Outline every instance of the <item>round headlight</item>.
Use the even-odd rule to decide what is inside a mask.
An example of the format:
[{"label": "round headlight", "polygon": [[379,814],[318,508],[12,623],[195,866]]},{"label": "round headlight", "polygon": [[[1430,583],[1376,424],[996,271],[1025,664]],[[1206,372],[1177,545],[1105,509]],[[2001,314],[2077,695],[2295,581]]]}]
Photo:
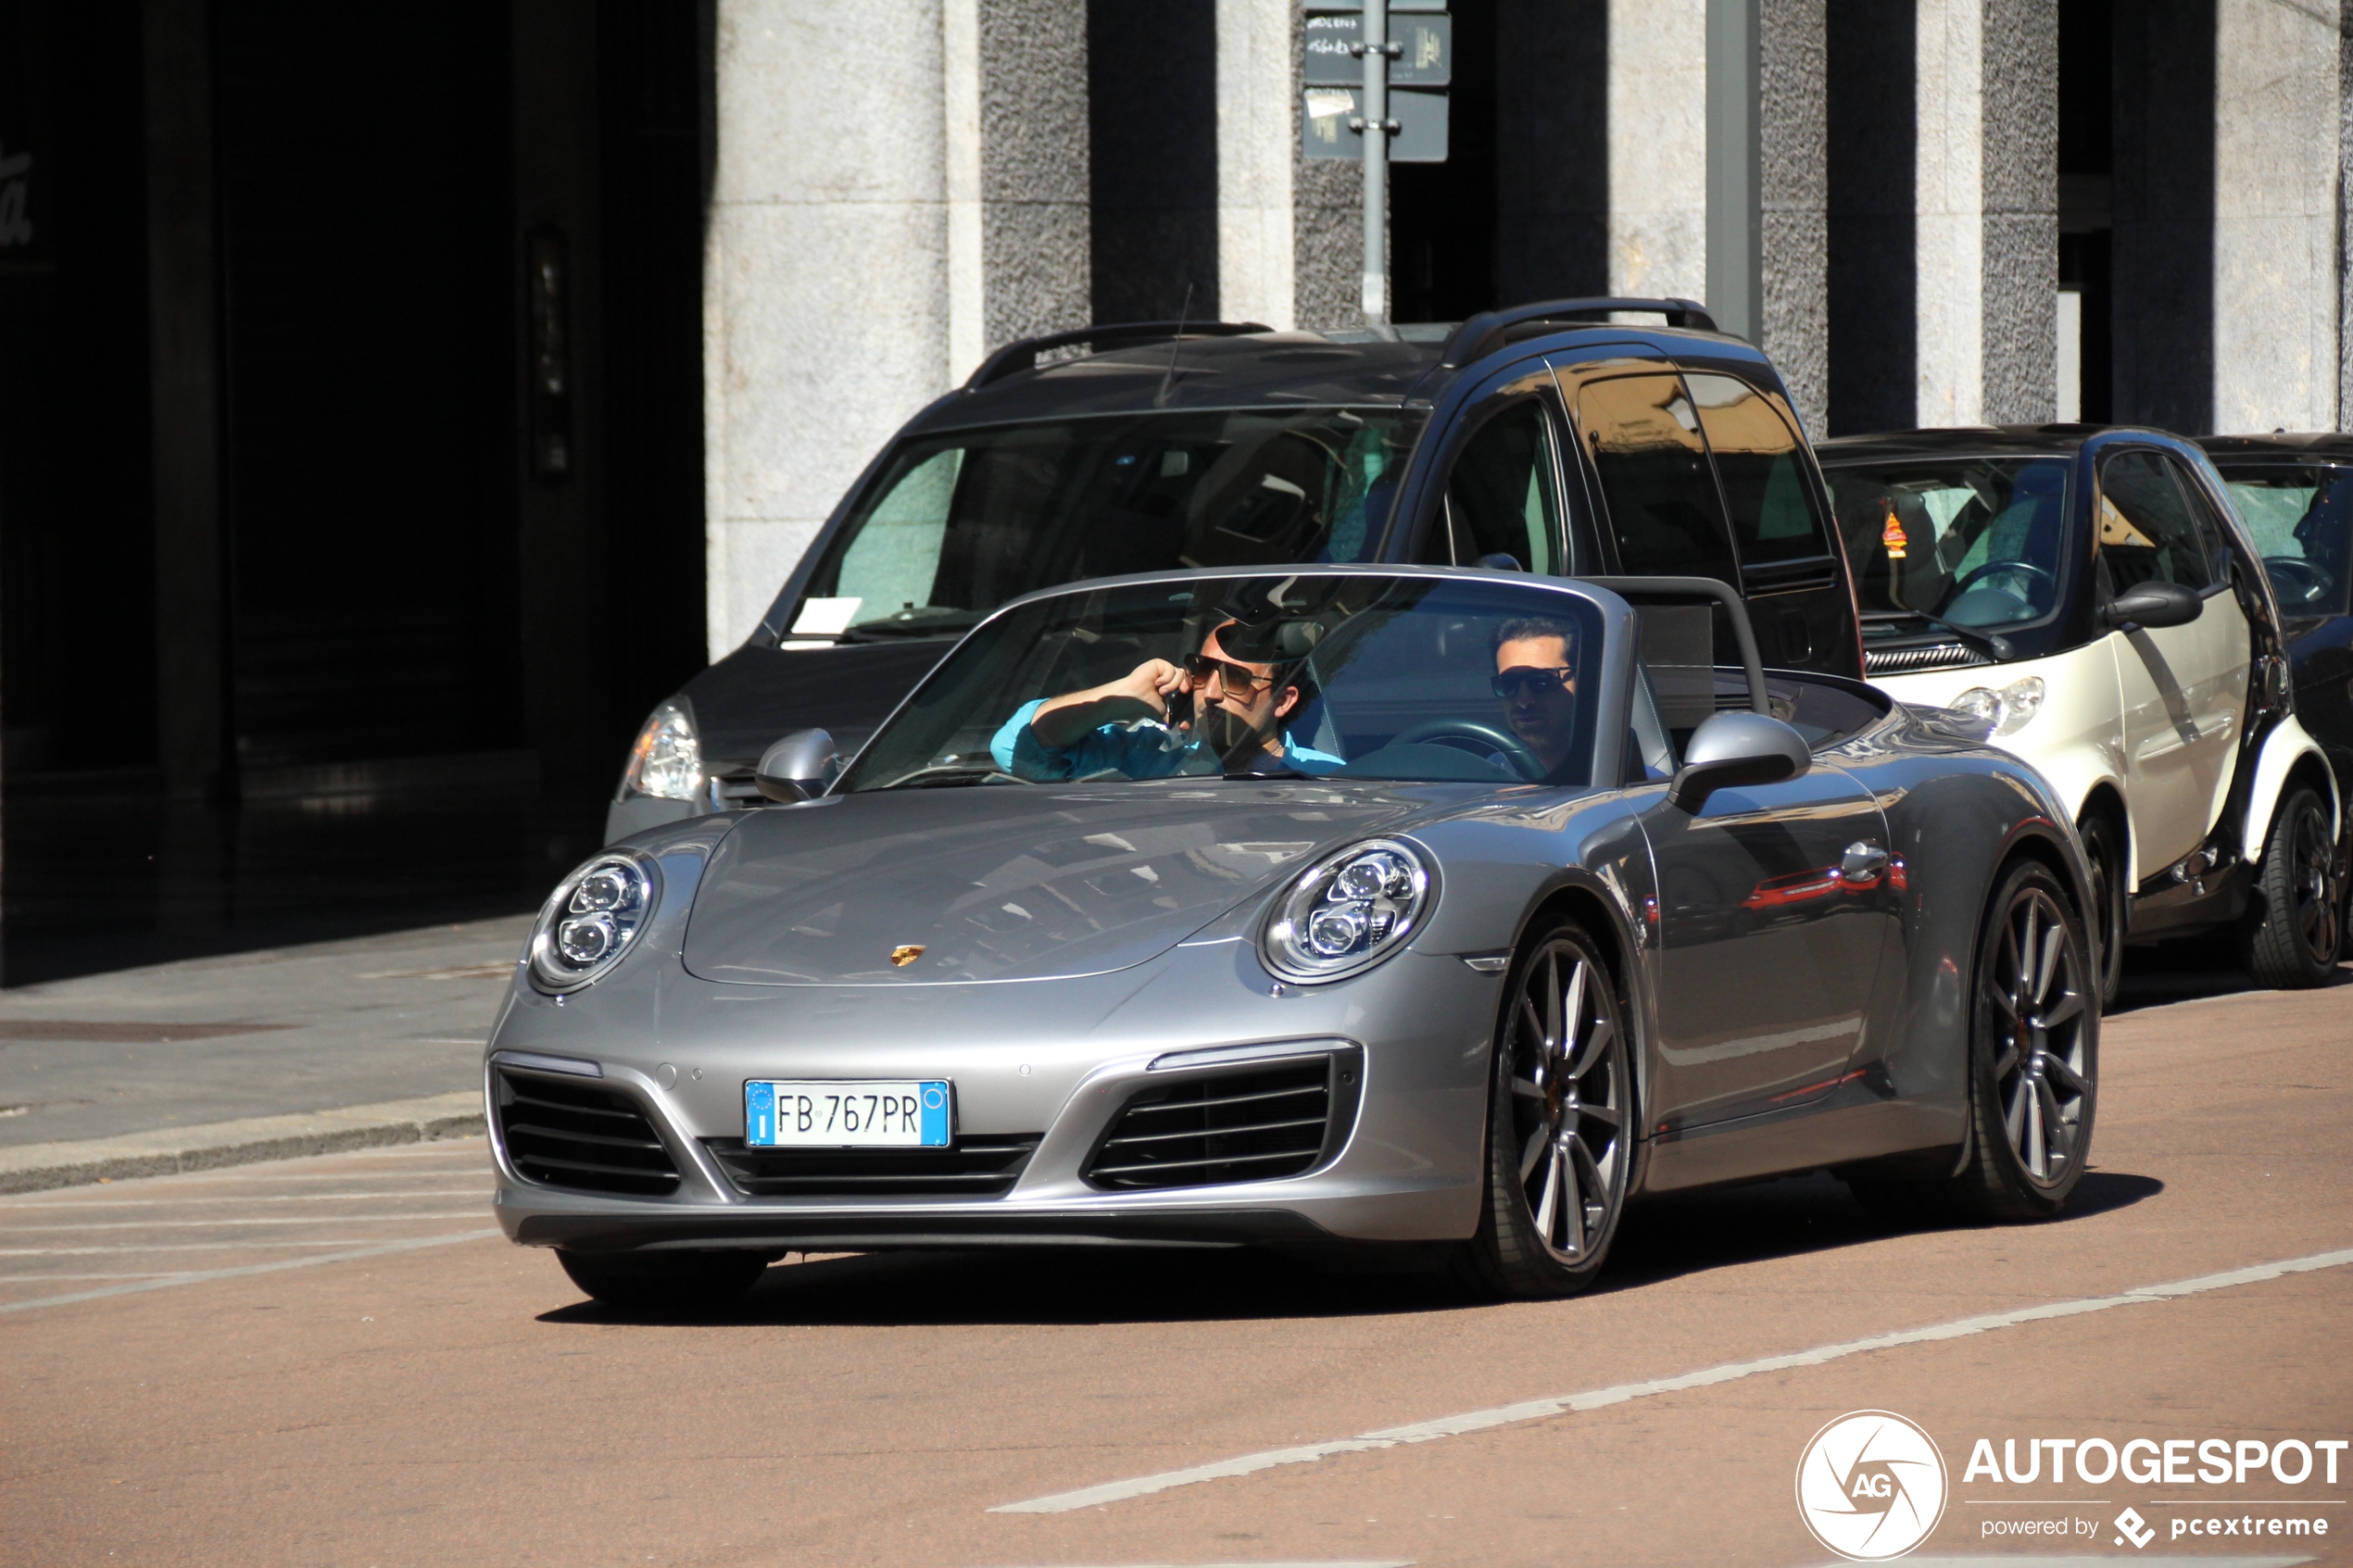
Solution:
[{"label": "round headlight", "polygon": [[2028,676],[2003,688],[1999,693],[1985,687],[1973,687],[1955,696],[1949,707],[1987,726],[1988,736],[2012,734],[2032,720],[2046,696],[2046,684],[2041,677]]},{"label": "round headlight", "polygon": [[680,699],[659,704],[644,724],[632,750],[619,793],[622,799],[633,795],[693,801],[704,784],[698,737],[691,713]]},{"label": "round headlight", "polygon": [[1271,971],[1290,980],[1310,983],[1332,980],[1360,972],[1403,947],[1428,910],[1430,876],[1419,852],[1399,841],[1371,839],[1323,858],[1298,874],[1277,900],[1262,937],[1262,956]]},{"label": "round headlight", "polygon": [[529,971],[535,986],[543,991],[560,995],[590,985],[618,964],[629,950],[657,901],[656,873],[650,865],[626,854],[599,855],[561,882],[539,915],[529,947]]}]

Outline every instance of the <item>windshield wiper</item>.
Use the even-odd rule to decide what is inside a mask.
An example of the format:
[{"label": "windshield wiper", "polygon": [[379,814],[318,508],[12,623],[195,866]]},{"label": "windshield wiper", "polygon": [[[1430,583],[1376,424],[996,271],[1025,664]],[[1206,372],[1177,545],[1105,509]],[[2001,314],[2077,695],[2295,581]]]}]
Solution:
[{"label": "windshield wiper", "polygon": [[1999,634],[1962,626],[1924,611],[1907,608],[1900,613],[1903,618],[1919,620],[1952,633],[1965,645],[1998,661],[2013,661],[2018,656],[2015,646]]},{"label": "windshield wiper", "polygon": [[1281,768],[1249,770],[1228,770],[1222,776],[1227,780],[1299,780],[1309,779],[1315,776],[1292,768]]},{"label": "windshield wiper", "polygon": [[951,787],[979,784],[1000,780],[1011,783],[1022,782],[1013,775],[996,767],[927,767],[879,787],[884,790],[910,788]]}]

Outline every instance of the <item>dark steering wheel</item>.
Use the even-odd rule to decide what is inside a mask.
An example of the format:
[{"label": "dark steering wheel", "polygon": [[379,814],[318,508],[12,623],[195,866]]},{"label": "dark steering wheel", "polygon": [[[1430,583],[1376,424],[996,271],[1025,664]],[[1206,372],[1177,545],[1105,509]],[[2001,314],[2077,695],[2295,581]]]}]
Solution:
[{"label": "dark steering wheel", "polygon": [[2264,557],[2263,565],[2277,596],[2284,603],[2301,605],[2319,601],[2334,583],[2331,575],[2307,559],[2291,557]]},{"label": "dark steering wheel", "polygon": [[1417,724],[1393,736],[1388,744],[1393,746],[1453,741],[1487,746],[1504,755],[1520,772],[1524,780],[1541,780],[1547,771],[1532,751],[1516,736],[1498,726],[1476,721],[1454,719],[1440,719]]},{"label": "dark steering wheel", "polygon": [[2020,560],[1998,560],[1984,563],[1969,572],[1956,584],[1955,595],[1966,592],[1981,578],[1996,572],[2023,573],[2055,585],[2055,576],[2050,571],[2030,562]]}]

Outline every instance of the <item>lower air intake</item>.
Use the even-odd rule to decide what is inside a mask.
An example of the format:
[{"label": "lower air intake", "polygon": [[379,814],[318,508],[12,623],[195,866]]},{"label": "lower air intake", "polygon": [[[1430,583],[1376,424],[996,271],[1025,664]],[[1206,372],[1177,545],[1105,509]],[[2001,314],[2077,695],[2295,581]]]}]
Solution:
[{"label": "lower air intake", "polygon": [[1041,1134],[963,1135],[950,1149],[854,1151],[754,1148],[740,1139],[706,1139],[705,1144],[738,1191],[749,1196],[812,1198],[848,1196],[996,1198],[1011,1189],[1041,1140]]},{"label": "lower air intake", "polygon": [[495,1077],[499,1130],[510,1162],[528,1180],[549,1186],[635,1196],[667,1196],[678,1188],[680,1178],[668,1152],[638,1105],[623,1093],[571,1078],[522,1073],[498,1066]]},{"label": "lower air intake", "polygon": [[1096,1186],[1121,1189],[1167,1188],[1276,1179],[1302,1173],[1320,1162],[1341,1131],[1333,1113],[1343,1090],[1353,1102],[1356,1072],[1340,1058],[1321,1056],[1245,1068],[1146,1087],[1129,1100],[1084,1169],[1085,1179]]}]

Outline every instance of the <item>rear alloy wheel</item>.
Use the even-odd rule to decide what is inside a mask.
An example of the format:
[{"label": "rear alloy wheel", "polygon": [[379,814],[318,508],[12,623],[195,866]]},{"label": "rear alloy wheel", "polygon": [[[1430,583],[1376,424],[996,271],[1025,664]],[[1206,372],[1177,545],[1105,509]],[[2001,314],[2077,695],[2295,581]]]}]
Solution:
[{"label": "rear alloy wheel", "polygon": [[2318,793],[2300,786],[2284,796],[2276,813],[2256,882],[2260,904],[2246,939],[2246,964],[2257,984],[2274,988],[2308,988],[2327,983],[2337,966],[2343,936],[2342,904],[2327,811]]},{"label": "rear alloy wheel", "polygon": [[1491,1295],[1527,1298],[1560,1298],[1585,1288],[1600,1272],[1624,1205],[1631,1147],[1633,1091],[1629,1038],[1611,972],[1581,927],[1563,923],[1524,948],[1511,973],[1493,1050],[1484,1206],[1479,1230],[1466,1248],[1464,1261],[1472,1285]]},{"label": "rear alloy wheel", "polygon": [[665,1316],[693,1315],[722,1311],[735,1304],[760,1280],[770,1261],[766,1253],[744,1250],[689,1250],[585,1254],[559,1248],[556,1254],[565,1273],[579,1288],[601,1303],[629,1312]]},{"label": "rear alloy wheel", "polygon": [[2098,961],[2099,999],[2103,1009],[2114,1003],[2120,985],[2127,901],[2131,885],[2122,835],[2108,817],[2097,811],[2085,817],[2079,827],[2088,864]]},{"label": "rear alloy wheel", "polygon": [[1975,965],[1969,1046],[1969,1152],[1949,1189],[1964,1210],[1978,1219],[2040,1220],[2057,1213],[2083,1173],[2095,1111],[2098,1010],[2094,1003],[2086,933],[2057,878],[2041,864],[2024,860],[2008,868],[1989,905]]}]

